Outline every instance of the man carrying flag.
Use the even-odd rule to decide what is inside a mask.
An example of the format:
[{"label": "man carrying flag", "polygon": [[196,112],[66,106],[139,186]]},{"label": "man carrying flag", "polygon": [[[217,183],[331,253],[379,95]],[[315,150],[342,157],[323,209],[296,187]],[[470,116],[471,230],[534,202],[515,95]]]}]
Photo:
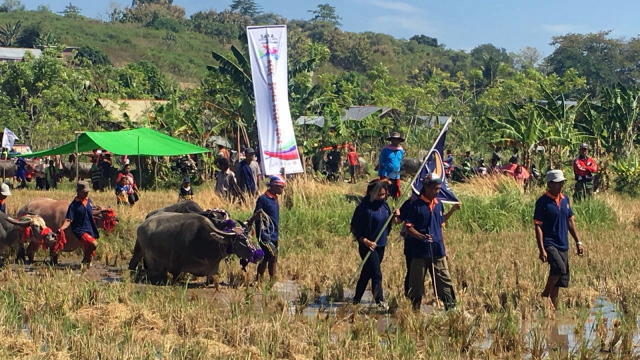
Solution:
[{"label": "man carrying flag", "polygon": [[[461,207],[460,203],[448,187],[444,173],[444,162],[442,157],[447,130],[452,120],[450,118],[445,124],[433,147],[428,154],[422,166],[421,170],[412,183],[413,196],[402,205],[396,223],[405,222],[402,233],[405,238],[405,255],[407,263],[407,273],[405,279],[405,295],[411,299],[415,309],[419,309],[422,298],[422,292],[426,271],[430,272],[435,295],[443,301],[447,309],[455,307],[455,296],[448,269],[446,254],[442,232],[442,228],[451,215]],[[443,202],[455,204],[449,212],[444,214]]]}]

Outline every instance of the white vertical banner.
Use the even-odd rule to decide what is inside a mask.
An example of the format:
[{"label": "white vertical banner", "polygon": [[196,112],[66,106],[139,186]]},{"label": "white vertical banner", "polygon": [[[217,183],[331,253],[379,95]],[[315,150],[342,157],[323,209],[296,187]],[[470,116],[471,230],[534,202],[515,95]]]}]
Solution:
[{"label": "white vertical banner", "polygon": [[268,175],[280,174],[283,166],[287,174],[300,173],[304,171],[298,150],[289,106],[288,93],[287,33],[285,24],[274,26],[258,26],[248,27],[247,31],[254,91],[256,116],[262,163],[263,174]]}]

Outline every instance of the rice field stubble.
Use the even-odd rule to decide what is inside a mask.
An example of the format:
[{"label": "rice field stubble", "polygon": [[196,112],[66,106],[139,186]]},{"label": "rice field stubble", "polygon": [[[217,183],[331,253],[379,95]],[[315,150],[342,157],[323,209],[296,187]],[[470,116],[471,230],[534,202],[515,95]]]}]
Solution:
[{"label": "rice field stubble", "polygon": [[[135,230],[149,211],[173,203],[178,195],[173,191],[144,192],[137,206],[116,208],[120,222],[114,234],[100,238],[95,268],[83,273],[70,265],[54,269],[42,265],[6,267],[0,274],[0,358],[49,359],[137,359],[284,358],[288,359],[539,358],[629,358],[637,355],[635,348],[638,310],[640,306],[638,227],[640,202],[608,194],[574,206],[579,229],[587,249],[584,257],[571,256],[571,288],[561,291],[559,311],[550,314],[540,296],[549,267],[538,260],[531,217],[535,200],[543,190],[526,195],[508,180],[494,179],[456,186],[455,190],[463,202],[463,209],[450,219],[444,234],[460,310],[446,313],[431,305],[416,315],[402,295],[405,266],[402,242],[395,227],[383,265],[385,297],[394,310],[387,314],[346,305],[353,290],[346,285],[359,262],[356,246],[349,234],[350,216],[365,186],[291,182],[281,203],[280,283],[256,287],[252,282],[256,270],[253,265],[243,274],[236,258],[221,266],[222,292],[186,280],[175,286],[155,286],[133,283],[125,271],[135,239]],[[254,206],[225,203],[206,188],[196,192],[196,199],[204,208],[225,207],[236,219],[247,220]],[[21,206],[36,196],[72,199],[72,191],[41,192],[17,189],[8,201],[9,214],[15,214]],[[95,204],[112,205],[116,202],[111,192],[90,194]],[[80,262],[77,254],[61,257],[63,265]],[[36,259],[45,260],[45,253],[40,250]],[[433,301],[433,295],[427,293],[426,302]]]}]

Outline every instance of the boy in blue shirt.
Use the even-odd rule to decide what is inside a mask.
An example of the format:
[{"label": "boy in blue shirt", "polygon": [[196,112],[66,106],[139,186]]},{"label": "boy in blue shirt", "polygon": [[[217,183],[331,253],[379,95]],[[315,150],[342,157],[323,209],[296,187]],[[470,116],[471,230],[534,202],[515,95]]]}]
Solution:
[{"label": "boy in blue shirt", "polygon": [[549,262],[550,272],[542,297],[550,298],[552,310],[556,308],[559,291],[560,287],[568,287],[570,279],[568,257],[569,244],[567,239],[570,232],[575,241],[578,255],[582,257],[584,250],[578,234],[569,200],[562,192],[566,179],[560,169],[547,172],[546,177],[548,191],[536,201],[534,213],[535,234],[539,251],[539,257],[542,262]]},{"label": "boy in blue shirt", "polygon": [[84,181],[79,181],[76,187],[77,191],[77,195],[69,206],[65,217],[65,221],[59,231],[59,233],[70,227],[73,233],[84,247],[84,257],[81,263],[90,266],[93,258],[95,256],[98,243],[97,240],[99,237],[98,229],[95,223],[91,201],[88,196],[90,191],[90,184]]},{"label": "boy in blue shirt", "polygon": [[[282,194],[285,186],[285,178],[279,175],[275,175],[270,177],[267,183],[267,191],[257,199],[254,215],[250,223],[257,218],[256,231],[261,247],[265,254],[264,258],[257,268],[257,280],[262,281],[264,274],[268,266],[269,275],[272,282],[276,280],[276,268],[278,256],[279,238],[279,207],[278,196]],[[262,212],[267,218],[260,219]],[[263,223],[268,227],[262,228]]]}]

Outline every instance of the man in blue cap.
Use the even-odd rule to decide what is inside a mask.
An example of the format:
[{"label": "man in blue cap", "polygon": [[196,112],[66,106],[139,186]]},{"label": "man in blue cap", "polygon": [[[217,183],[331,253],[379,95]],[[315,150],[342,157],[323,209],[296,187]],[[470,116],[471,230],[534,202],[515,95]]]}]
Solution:
[{"label": "man in blue cap", "polygon": [[406,230],[405,247],[405,254],[410,262],[408,295],[412,302],[414,310],[419,310],[424,292],[425,275],[429,271],[438,298],[443,302],[447,310],[455,308],[456,302],[453,284],[448,268],[445,244],[442,231],[445,224],[445,218],[443,204],[436,199],[441,190],[442,178],[435,174],[430,174],[424,179],[419,198],[412,202],[406,202],[400,211],[398,220],[404,222]]}]

